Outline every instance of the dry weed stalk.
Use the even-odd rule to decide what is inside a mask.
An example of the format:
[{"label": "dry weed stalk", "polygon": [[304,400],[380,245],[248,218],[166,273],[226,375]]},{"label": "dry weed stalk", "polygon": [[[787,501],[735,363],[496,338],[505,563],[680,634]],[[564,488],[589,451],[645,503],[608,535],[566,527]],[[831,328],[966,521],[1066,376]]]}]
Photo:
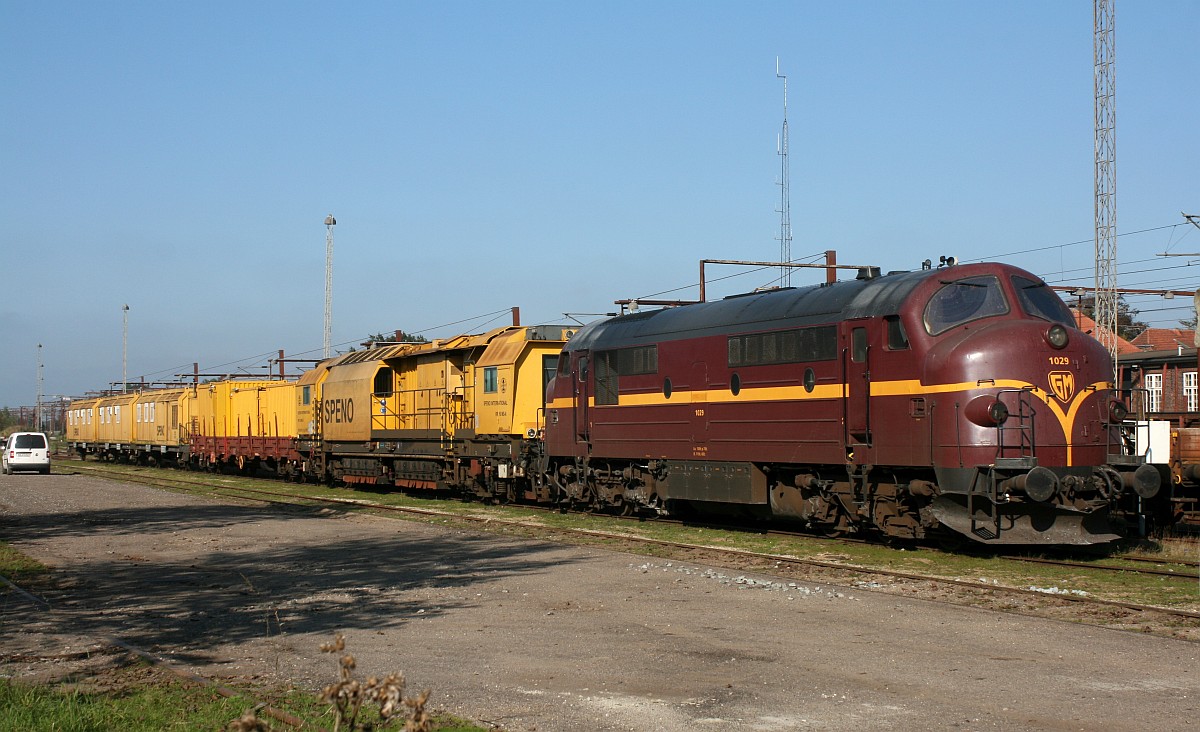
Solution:
[{"label": "dry weed stalk", "polygon": [[270,732],[270,727],[262,720],[257,717],[256,710],[249,710],[240,718],[229,723],[226,727],[227,732]]},{"label": "dry weed stalk", "polygon": [[[403,675],[398,673],[389,674],[382,679],[372,676],[364,683],[352,677],[357,662],[351,654],[343,654],[339,660],[339,681],[325,687],[319,695],[320,701],[333,705],[336,716],[334,732],[340,732],[344,723],[346,730],[364,730],[372,728],[366,723],[360,724],[358,718],[364,703],[377,704],[382,722],[385,727],[403,711],[402,705],[409,710],[405,718],[405,732],[431,732],[433,722],[424,708],[431,691],[427,689],[416,698],[404,698],[405,680]],[[343,634],[337,634],[333,643],[321,644],[320,651],[330,653],[342,653],[345,649],[345,640]]]}]

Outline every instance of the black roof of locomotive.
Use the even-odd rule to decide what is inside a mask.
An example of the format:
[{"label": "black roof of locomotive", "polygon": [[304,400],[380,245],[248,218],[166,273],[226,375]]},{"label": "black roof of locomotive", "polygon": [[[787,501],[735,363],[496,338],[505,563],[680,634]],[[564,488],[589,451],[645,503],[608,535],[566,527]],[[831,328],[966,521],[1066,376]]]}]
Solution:
[{"label": "black roof of locomotive", "polygon": [[868,279],[840,281],[833,283],[731,296],[722,300],[630,314],[588,324],[567,342],[567,350],[590,349],[594,350],[641,345],[682,338],[750,332],[833,323],[852,318],[890,315],[898,313],[905,299],[914,288],[927,277],[947,274],[946,269],[893,273]]}]

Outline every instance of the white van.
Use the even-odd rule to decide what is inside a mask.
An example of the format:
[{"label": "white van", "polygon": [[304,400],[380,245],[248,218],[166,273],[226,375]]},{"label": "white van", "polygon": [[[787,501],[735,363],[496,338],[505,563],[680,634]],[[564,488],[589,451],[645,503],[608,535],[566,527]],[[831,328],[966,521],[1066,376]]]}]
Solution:
[{"label": "white van", "polygon": [[49,442],[45,434],[37,432],[18,432],[10,435],[5,443],[2,456],[0,460],[4,474],[11,475],[16,471],[36,471],[43,474],[49,474],[51,468]]}]

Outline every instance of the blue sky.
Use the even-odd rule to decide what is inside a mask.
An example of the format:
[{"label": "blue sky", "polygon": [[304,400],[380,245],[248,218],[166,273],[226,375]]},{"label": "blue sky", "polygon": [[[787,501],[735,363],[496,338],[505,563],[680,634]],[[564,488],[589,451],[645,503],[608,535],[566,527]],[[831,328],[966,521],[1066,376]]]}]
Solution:
[{"label": "blue sky", "polygon": [[[0,2],[0,49],[5,111],[0,117],[0,236],[6,296],[1,303],[0,406],[34,403],[38,343],[42,343],[46,394],[77,395],[121,379],[122,304],[129,310],[128,376],[160,380],[191,369],[261,373],[265,354],[319,355],[323,338],[325,215],[336,215],[333,343],[353,345],[371,333],[399,328],[433,337],[503,325],[508,307],[520,306],[524,322],[563,322],[565,313],[611,312],[614,300],[681,289],[671,296],[695,297],[699,258],[777,259],[781,82],[775,78],[776,55],[788,75],[793,257],[806,259],[835,248],[841,261],[909,270],[926,258],[1002,259],[1064,285],[1092,282],[1092,46],[1090,2],[627,2],[583,3]],[[1119,287],[1193,289],[1200,278],[1200,258],[1159,258],[1160,251],[1200,252],[1200,233],[1179,212],[1200,213],[1197,1],[1119,3],[1117,10],[1117,159]],[[1131,299],[1145,319],[1168,327],[1187,315],[1186,300]],[[712,285],[710,297],[770,284],[773,272],[753,272]],[[815,273],[793,275],[793,284],[820,281]]]}]

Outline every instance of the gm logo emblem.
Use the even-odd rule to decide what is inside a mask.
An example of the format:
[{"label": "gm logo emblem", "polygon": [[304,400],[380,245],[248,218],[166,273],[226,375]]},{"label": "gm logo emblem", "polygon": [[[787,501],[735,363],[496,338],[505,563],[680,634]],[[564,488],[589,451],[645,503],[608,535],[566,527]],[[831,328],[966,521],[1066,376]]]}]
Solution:
[{"label": "gm logo emblem", "polygon": [[1064,403],[1069,403],[1074,394],[1074,376],[1073,372],[1063,371],[1056,371],[1048,373],[1048,381],[1052,391],[1059,400]]}]

